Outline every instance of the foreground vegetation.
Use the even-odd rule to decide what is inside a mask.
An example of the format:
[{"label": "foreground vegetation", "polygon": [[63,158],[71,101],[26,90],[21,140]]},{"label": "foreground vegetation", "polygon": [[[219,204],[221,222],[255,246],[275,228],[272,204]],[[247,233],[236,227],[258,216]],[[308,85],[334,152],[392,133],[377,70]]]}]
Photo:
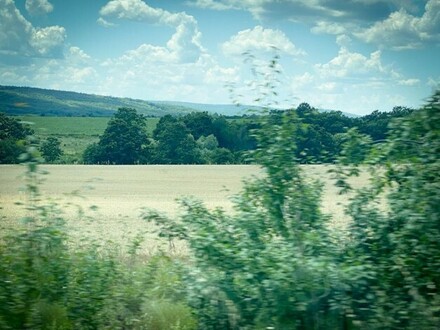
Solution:
[{"label": "foreground vegetation", "polygon": [[[146,212],[144,218],[159,225],[158,234],[172,241],[178,239],[186,241],[191,252],[187,259],[172,259],[162,254],[143,262],[136,257],[137,240],[126,259],[117,258],[112,252],[97,254],[93,242],[74,252],[66,246],[65,224],[53,204],[44,202],[38,193],[37,154],[32,148],[22,157],[28,164],[29,217],[24,220],[27,225],[4,239],[0,246],[0,327],[7,329],[302,329],[438,329],[440,325],[440,181],[440,90],[423,108],[394,123],[385,143],[376,146],[369,154],[361,152],[370,161],[373,180],[371,184],[356,191],[346,210],[352,221],[347,232],[340,235],[328,230],[329,215],[321,213],[321,185],[307,179],[298,165],[295,153],[295,133],[301,126],[295,112],[285,112],[276,120],[264,115],[255,136],[257,145],[253,157],[265,170],[266,176],[248,181],[235,200],[236,214],[229,214],[220,209],[209,210],[199,201],[186,199],[181,202],[186,212],[179,219],[169,219],[154,211]],[[358,168],[344,165],[360,163],[359,152],[372,141],[355,130],[350,130],[350,140],[343,144],[338,168],[334,172],[336,183],[345,191],[350,190],[346,175],[358,173]]]}]

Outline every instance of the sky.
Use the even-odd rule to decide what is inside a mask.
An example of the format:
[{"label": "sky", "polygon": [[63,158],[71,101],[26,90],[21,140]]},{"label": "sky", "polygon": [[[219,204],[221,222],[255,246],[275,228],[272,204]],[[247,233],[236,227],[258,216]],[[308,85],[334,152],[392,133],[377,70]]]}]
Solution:
[{"label": "sky", "polygon": [[235,102],[293,108],[304,101],[317,108],[337,110],[363,115],[375,110],[390,111],[396,106],[420,107],[440,85],[440,0],[150,0],[0,0],[0,85],[26,86],[141,99],[220,104]]}]

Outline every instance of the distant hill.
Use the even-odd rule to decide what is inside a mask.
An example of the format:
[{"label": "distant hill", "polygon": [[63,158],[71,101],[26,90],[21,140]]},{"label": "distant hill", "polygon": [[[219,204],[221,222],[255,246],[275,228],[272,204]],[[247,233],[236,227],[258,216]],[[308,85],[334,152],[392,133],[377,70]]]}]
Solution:
[{"label": "distant hill", "polygon": [[228,116],[244,115],[248,110],[257,110],[262,108],[260,107],[245,105],[221,104],[205,104],[185,102],[167,101],[154,101],[153,103],[160,105],[165,105],[183,107],[193,109],[197,111],[206,111],[210,113],[215,113],[223,115]]},{"label": "distant hill", "polygon": [[195,110],[186,107],[169,104],[162,104],[141,100],[126,98],[121,98],[80,93],[36,88],[26,87],[22,87],[0,86],[0,112],[4,112],[11,115],[34,115],[57,116],[90,116],[95,117],[104,116],[108,117],[113,115],[119,107],[126,107],[135,108],[138,112],[148,116],[162,116],[168,114],[184,114]]},{"label": "distant hill", "polygon": [[[185,102],[165,101],[149,101],[137,99],[113,97],[73,92],[28,87],[0,86],[0,111],[12,115],[64,116],[81,117],[111,117],[118,108],[123,107],[135,108],[138,112],[147,116],[152,116],[159,117],[167,114],[176,115],[183,115],[190,112],[197,111],[206,111],[213,114],[216,113],[221,115],[232,116],[241,115],[245,114],[247,110],[257,110],[262,108],[254,106],[241,105],[239,106],[224,104],[202,104]],[[350,117],[357,116],[348,113],[342,113]],[[329,110],[319,110],[322,111],[331,111]]]},{"label": "distant hill", "polygon": [[4,112],[10,115],[77,116],[105,117],[112,116],[115,111],[121,107],[126,107],[135,108],[138,112],[148,116],[163,116],[167,114],[177,115],[184,114],[195,111],[207,111],[211,113],[216,113],[224,115],[240,115],[244,113],[246,109],[254,107],[227,105],[219,105],[201,104],[181,102],[155,101],[148,101],[136,99],[112,97],[65,91],[54,90],[26,87],[0,86],[0,112]]}]

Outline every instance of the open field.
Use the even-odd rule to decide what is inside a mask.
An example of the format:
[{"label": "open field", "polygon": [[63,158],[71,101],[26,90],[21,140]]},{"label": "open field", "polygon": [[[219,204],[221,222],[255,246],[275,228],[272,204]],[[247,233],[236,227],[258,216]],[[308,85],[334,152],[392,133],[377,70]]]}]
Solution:
[{"label": "open field", "polygon": [[[99,136],[103,134],[111,117],[59,117],[37,116],[19,116],[18,119],[24,122],[29,123],[34,130],[37,137],[43,139],[51,136],[57,138],[61,141],[61,145],[64,152],[63,158],[70,163],[74,163],[80,160],[83,152],[87,146],[99,140]],[[147,118],[147,133],[151,136],[153,131],[157,124],[160,118]]]},{"label": "open field", "polygon": [[[185,196],[193,196],[204,201],[209,208],[222,207],[233,213],[232,203],[227,197],[239,192],[242,187],[242,179],[264,174],[258,166],[244,165],[173,165],[135,166],[95,166],[73,165],[44,165],[43,169],[49,172],[40,188],[45,200],[55,201],[62,209],[71,230],[73,241],[77,242],[86,237],[97,238],[101,241],[111,241],[126,247],[136,235],[151,230],[153,226],[140,219],[142,207],[152,208],[174,216],[180,212],[176,199]],[[26,215],[26,210],[15,202],[26,203],[26,195],[23,189],[25,185],[23,175],[25,167],[17,165],[2,165],[0,169],[0,198],[1,216],[0,231],[15,226],[17,220]],[[347,197],[338,195],[327,171],[331,166],[319,165],[310,165],[302,167],[306,174],[313,178],[319,178],[325,185],[323,204],[324,211],[333,215],[332,226],[337,229],[344,227],[347,221],[341,208]],[[152,234],[145,234],[149,238],[144,244],[145,253],[153,253],[157,247],[157,243]],[[368,182],[368,176],[364,174],[354,180],[355,186],[362,186]],[[86,216],[77,213],[79,207],[84,211]],[[179,247],[184,254],[184,246]]]},{"label": "open field", "polygon": [[[21,116],[17,117],[22,121],[30,123],[37,134],[42,135],[74,135],[97,136],[103,133],[111,117],[57,117],[35,116]],[[160,118],[147,118],[147,130],[149,134],[151,134]]]}]

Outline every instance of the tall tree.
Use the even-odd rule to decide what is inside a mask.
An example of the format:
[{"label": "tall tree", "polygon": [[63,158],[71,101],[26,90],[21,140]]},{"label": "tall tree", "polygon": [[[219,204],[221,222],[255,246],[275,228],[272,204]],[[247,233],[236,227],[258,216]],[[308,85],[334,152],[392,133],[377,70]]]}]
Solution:
[{"label": "tall tree", "polygon": [[99,152],[94,152],[99,158],[99,162],[106,162],[114,164],[135,164],[141,162],[148,147],[149,143],[146,131],[146,118],[142,115],[137,113],[136,109],[126,108],[119,108],[117,112],[109,122],[107,127],[98,144]]},{"label": "tall tree", "polygon": [[188,114],[182,118],[185,125],[196,140],[198,140],[202,136],[208,136],[214,133],[213,120],[212,116],[205,112],[193,112]]},{"label": "tall tree", "polygon": [[63,152],[61,148],[61,142],[55,137],[49,137],[41,146],[40,150],[42,154],[42,155],[46,161],[51,163],[57,161],[63,154]]},{"label": "tall tree", "polygon": [[13,118],[7,117],[4,113],[0,113],[0,164],[11,163],[18,163],[18,156],[25,151],[24,142],[26,137],[33,134],[33,130],[28,126],[21,123],[17,120]]},{"label": "tall tree", "polygon": [[193,136],[185,125],[183,121],[169,115],[166,115],[160,119],[153,133],[153,136],[157,143],[155,150],[155,162],[166,164],[192,164],[201,162],[199,151],[197,144]]}]

